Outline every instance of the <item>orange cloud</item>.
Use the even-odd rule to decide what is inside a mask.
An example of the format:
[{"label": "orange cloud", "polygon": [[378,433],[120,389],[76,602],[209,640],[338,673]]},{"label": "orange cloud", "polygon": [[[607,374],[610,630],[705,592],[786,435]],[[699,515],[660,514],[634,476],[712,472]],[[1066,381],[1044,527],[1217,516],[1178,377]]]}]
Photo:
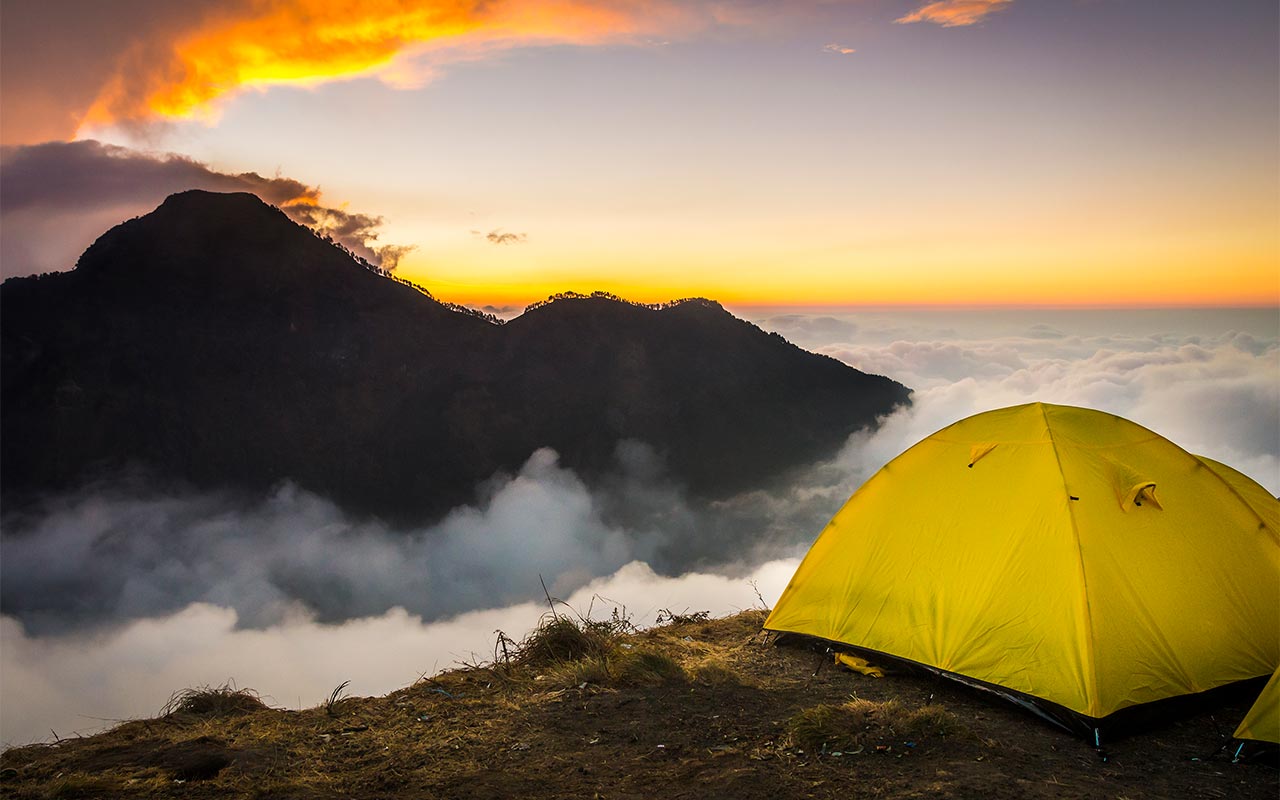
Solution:
[{"label": "orange cloud", "polygon": [[975,24],[999,9],[1010,4],[1014,0],[940,0],[936,2],[931,2],[895,21],[899,23],[911,23],[925,21],[932,22],[945,27],[967,26]]},{"label": "orange cloud", "polygon": [[561,44],[591,45],[642,40],[645,36],[676,34],[716,23],[716,16],[693,5],[665,0],[459,0],[426,4],[413,0],[256,0],[205,17],[184,33],[160,42],[140,42],[125,56],[88,111],[82,124],[93,125],[215,115],[216,101],[244,89],[286,84],[311,85],[358,76],[377,75],[393,85],[421,83],[439,63],[468,59],[510,47]]},{"label": "orange cloud", "polygon": [[848,47],[833,43],[824,46],[822,51],[843,55],[853,54],[857,50]]}]

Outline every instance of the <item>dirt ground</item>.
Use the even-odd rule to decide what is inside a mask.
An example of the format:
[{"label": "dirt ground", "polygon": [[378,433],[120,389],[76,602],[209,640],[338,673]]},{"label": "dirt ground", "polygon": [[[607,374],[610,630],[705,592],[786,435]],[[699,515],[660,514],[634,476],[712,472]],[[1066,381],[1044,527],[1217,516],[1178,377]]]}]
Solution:
[{"label": "dirt ground", "polygon": [[[1280,797],[1280,770],[1264,763],[1232,763],[1230,733],[1247,709],[1247,700],[1111,743],[1105,763],[1089,745],[1021,711],[943,680],[899,674],[877,679],[829,666],[814,652],[773,646],[760,631],[762,612],[746,612],[726,619],[683,622],[632,634],[616,640],[619,655],[654,653],[655,670],[645,679],[621,677],[578,664],[542,669],[461,668],[381,698],[349,698],[304,712],[254,707],[210,713],[182,713],[129,722],[96,736],[12,749],[0,755],[0,796],[16,798],[481,798],[518,797],[609,798],[981,798],[1267,798]],[[861,698],[871,720],[842,749],[801,747],[793,720],[820,705],[843,707],[852,698]],[[891,707],[908,710],[941,706],[948,725],[908,734],[875,719]]]}]

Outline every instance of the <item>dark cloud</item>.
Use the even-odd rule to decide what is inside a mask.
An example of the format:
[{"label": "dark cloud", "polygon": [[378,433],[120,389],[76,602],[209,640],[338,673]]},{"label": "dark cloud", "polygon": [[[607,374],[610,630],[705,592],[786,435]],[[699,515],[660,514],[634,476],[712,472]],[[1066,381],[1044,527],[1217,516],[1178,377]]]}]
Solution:
[{"label": "dark cloud", "polygon": [[147,204],[174,192],[190,188],[199,188],[214,191],[248,191],[273,204],[282,205],[301,200],[315,200],[320,191],[297,180],[280,177],[269,178],[253,172],[234,174],[218,172],[188,157],[176,154],[148,154],[123,147],[87,140],[0,148],[0,211],[6,214],[34,209],[46,213],[58,213],[71,209],[128,204]]},{"label": "dark cloud", "polygon": [[[378,229],[384,222],[383,217],[357,213],[353,213],[308,202],[297,202],[283,205],[282,209],[293,219],[341,243],[357,255],[388,270],[394,270],[405,255],[415,250],[417,246],[377,245]],[[318,194],[318,190],[311,190],[309,197]]]},{"label": "dark cloud", "polygon": [[409,253],[417,249],[417,245],[383,245],[372,248],[376,258],[371,260],[386,270],[393,271],[397,268],[402,258]]},{"label": "dark cloud", "polygon": [[295,179],[279,176],[267,177],[254,172],[222,173],[190,158],[175,154],[152,154],[90,140],[0,148],[0,266],[5,277],[68,269],[96,237],[122,220],[148,212],[172,193],[194,188],[216,191],[248,191],[279,207],[292,218],[331,236],[362,257],[390,268],[411,248],[377,244],[377,229],[383,218],[323,206],[320,189]]},{"label": "dark cloud", "polygon": [[489,232],[485,236],[486,240],[493,244],[504,245],[522,243],[527,240],[527,233],[518,233],[504,232],[499,228]]}]

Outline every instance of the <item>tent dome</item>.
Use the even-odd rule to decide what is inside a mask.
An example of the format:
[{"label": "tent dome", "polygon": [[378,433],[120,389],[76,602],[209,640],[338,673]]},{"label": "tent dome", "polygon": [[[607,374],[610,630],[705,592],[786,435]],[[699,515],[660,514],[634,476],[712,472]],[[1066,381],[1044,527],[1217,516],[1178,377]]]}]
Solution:
[{"label": "tent dome", "polygon": [[1115,712],[1271,674],[1280,663],[1280,503],[1258,484],[1231,468],[1190,454],[1157,434],[1118,416],[1090,409],[1035,403],[977,414],[936,432],[893,459],[856,491],[816,539],[764,626],[771,631],[799,633],[921,666],[998,692],[1076,730],[1094,730]]}]

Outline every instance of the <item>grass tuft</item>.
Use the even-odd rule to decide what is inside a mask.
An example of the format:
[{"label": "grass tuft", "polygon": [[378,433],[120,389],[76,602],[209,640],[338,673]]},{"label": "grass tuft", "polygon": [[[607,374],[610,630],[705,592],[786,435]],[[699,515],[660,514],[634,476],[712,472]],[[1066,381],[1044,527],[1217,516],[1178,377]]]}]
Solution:
[{"label": "grass tuft", "polygon": [[512,660],[517,666],[531,668],[543,668],[591,658],[604,658],[613,648],[614,637],[608,623],[600,623],[587,620],[576,621],[564,616],[547,618],[518,645]]},{"label": "grass tuft", "polygon": [[218,687],[208,686],[184,689],[173,694],[160,712],[161,717],[190,716],[206,718],[219,717],[230,717],[257,712],[268,708],[257,693],[250,689],[239,689],[228,683]]}]

